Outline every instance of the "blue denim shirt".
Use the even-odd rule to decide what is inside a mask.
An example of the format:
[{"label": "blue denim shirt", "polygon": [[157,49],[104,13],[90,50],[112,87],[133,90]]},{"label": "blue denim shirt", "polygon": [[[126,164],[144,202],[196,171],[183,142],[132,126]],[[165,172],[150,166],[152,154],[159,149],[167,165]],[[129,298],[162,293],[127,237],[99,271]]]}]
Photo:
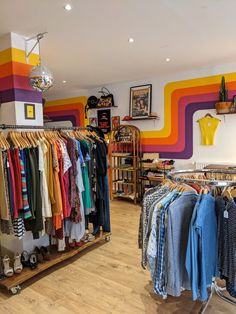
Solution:
[{"label": "blue denim shirt", "polygon": [[217,222],[215,210],[215,198],[209,194],[207,195],[202,195],[201,200],[199,196],[200,203],[198,202],[194,210],[193,216],[191,221],[192,225],[190,227],[190,234],[188,244],[186,259],[186,267],[192,283],[192,290],[193,300],[200,298],[201,301],[206,301],[208,297],[207,288],[212,282],[213,277],[217,275]]},{"label": "blue denim shirt", "polygon": [[173,296],[180,296],[181,294],[182,288],[190,290],[191,288],[190,281],[186,270],[185,263],[186,254],[188,239],[188,235],[190,223],[195,205],[197,201],[198,196],[195,191],[186,191],[176,200],[169,206],[168,213],[168,219],[167,242],[167,250],[166,271],[167,293]]}]

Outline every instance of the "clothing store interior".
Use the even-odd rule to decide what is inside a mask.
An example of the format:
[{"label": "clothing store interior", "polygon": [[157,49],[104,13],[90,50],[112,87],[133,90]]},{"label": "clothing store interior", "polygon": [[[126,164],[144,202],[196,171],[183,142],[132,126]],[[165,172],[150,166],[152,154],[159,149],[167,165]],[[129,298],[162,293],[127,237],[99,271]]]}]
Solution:
[{"label": "clothing store interior", "polygon": [[0,0],[0,313],[23,314],[65,313],[96,314],[159,314],[236,313],[236,147],[235,143],[236,121],[236,85],[235,0],[128,0],[40,0]]}]

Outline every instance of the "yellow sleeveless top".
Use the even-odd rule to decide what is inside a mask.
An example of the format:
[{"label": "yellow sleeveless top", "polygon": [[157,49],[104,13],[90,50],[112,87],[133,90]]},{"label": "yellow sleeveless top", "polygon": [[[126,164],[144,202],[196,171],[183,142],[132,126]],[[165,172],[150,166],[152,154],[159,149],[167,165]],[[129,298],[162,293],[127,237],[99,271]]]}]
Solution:
[{"label": "yellow sleeveless top", "polygon": [[200,124],[201,135],[201,139],[202,145],[214,145],[214,141],[216,130],[220,122],[220,120],[216,118],[207,116],[198,120],[199,126]]}]

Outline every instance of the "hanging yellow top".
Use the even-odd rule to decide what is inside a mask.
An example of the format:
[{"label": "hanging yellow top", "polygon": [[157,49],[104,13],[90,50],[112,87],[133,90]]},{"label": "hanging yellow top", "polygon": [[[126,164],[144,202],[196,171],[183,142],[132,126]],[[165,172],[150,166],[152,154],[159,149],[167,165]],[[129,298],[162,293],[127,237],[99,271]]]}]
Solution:
[{"label": "hanging yellow top", "polygon": [[210,115],[206,115],[206,116],[202,118],[197,121],[199,123],[201,132],[201,139],[202,145],[214,145],[214,141],[216,130],[221,120],[218,119]]}]

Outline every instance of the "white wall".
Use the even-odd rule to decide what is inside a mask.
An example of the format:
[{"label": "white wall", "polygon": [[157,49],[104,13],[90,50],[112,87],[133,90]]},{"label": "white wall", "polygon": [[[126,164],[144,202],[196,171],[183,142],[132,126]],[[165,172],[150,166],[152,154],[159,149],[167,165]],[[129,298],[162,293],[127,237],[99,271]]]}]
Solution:
[{"label": "white wall", "polygon": [[[231,65],[219,66],[218,67],[206,69],[199,69],[199,71],[191,72],[175,73],[171,75],[146,79],[141,81],[125,82],[107,85],[106,86],[114,96],[115,104],[119,107],[112,109],[112,115],[120,115],[122,117],[129,114],[129,90],[131,86],[152,83],[152,111],[158,113],[160,117],[160,120],[136,121],[127,122],[136,126],[142,130],[158,130],[163,127],[164,119],[164,88],[166,84],[170,82],[189,79],[226,73],[235,72],[236,70],[236,64]],[[186,168],[193,167],[193,163],[197,161],[226,163],[228,162],[236,164],[236,146],[234,143],[234,134],[236,134],[236,115],[226,116],[221,116],[222,121],[217,131],[215,145],[209,147],[201,145],[201,142],[199,126],[195,121],[204,116],[209,110],[205,111],[199,111],[195,113],[193,120],[193,135],[194,139],[193,156],[190,160],[176,160],[176,168]],[[100,88],[97,88],[89,90],[89,95],[95,95],[99,97],[98,92]],[[92,110],[88,116],[96,116],[96,112]],[[211,112],[213,116],[216,112],[212,110]],[[126,122],[120,122],[123,124]]]}]

